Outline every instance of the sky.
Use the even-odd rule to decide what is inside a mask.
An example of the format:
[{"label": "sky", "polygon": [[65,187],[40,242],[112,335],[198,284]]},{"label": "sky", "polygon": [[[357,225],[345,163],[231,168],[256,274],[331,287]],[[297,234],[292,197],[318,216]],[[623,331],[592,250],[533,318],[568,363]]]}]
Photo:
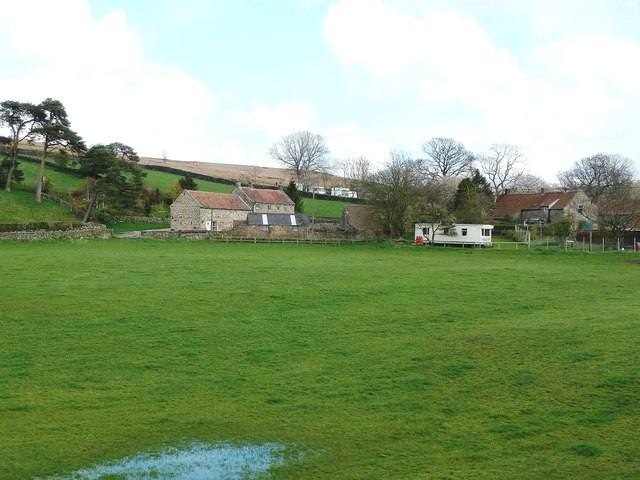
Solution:
[{"label": "sky", "polygon": [[635,130],[640,109],[640,2],[633,0],[324,0],[0,0],[0,100],[39,102],[50,96],[66,106],[71,125],[89,144],[121,142],[133,147],[141,156],[263,166],[279,166],[267,153],[272,144],[293,131],[306,130],[324,135],[334,162],[363,155],[380,167],[388,160],[390,151],[401,151],[420,159],[422,144],[434,137],[452,137],[477,154],[487,153],[492,143],[516,143],[526,156],[528,171],[553,182],[557,173],[582,158],[602,151],[627,156],[640,166],[640,137]]}]

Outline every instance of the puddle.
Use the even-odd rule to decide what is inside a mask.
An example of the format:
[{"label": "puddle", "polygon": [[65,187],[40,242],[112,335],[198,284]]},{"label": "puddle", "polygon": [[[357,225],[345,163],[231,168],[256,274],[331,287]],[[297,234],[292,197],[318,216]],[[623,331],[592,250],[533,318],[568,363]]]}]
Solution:
[{"label": "puddle", "polygon": [[224,443],[214,444],[193,443],[183,448],[168,448],[155,453],[141,453],[130,457],[126,457],[119,461],[80,470],[61,476],[47,477],[39,480],[149,480],[165,479],[186,480],[245,480],[266,474],[272,466],[284,464],[286,447],[282,444],[270,443],[255,445],[236,446]]}]

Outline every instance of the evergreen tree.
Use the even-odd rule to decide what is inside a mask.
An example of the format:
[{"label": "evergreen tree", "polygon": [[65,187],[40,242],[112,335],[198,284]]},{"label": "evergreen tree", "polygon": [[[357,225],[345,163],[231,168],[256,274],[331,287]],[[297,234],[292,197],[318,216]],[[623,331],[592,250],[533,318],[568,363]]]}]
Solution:
[{"label": "evergreen tree", "polygon": [[178,180],[178,182],[182,190],[196,190],[199,188],[198,187],[195,181],[191,175],[187,174],[186,173],[183,177]]},{"label": "evergreen tree", "polygon": [[458,223],[483,223],[487,221],[490,212],[493,205],[493,197],[491,187],[487,181],[476,168],[472,177],[463,179],[458,186],[454,201],[454,210],[456,219]]},{"label": "evergreen tree", "polygon": [[295,213],[304,213],[304,208],[303,197],[301,193],[297,188],[295,183],[292,179],[288,185],[288,186],[284,188],[284,191],[288,196],[295,204]]}]

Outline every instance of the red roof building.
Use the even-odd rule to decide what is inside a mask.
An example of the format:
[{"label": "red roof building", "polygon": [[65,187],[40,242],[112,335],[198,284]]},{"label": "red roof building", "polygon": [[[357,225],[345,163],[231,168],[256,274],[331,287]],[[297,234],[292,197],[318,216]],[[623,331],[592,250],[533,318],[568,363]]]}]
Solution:
[{"label": "red roof building", "polygon": [[540,193],[506,193],[498,196],[496,200],[495,209],[492,215],[492,219],[511,219],[521,223],[553,223],[566,214],[576,215],[580,207],[590,202],[582,192],[576,191],[548,191],[541,189]]}]

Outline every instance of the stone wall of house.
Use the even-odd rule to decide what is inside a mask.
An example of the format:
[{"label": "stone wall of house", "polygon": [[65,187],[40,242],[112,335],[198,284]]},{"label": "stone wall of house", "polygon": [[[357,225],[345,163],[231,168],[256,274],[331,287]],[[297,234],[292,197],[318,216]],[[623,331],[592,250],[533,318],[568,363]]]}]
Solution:
[{"label": "stone wall of house", "polygon": [[88,224],[80,228],[65,230],[40,230],[28,231],[0,232],[0,240],[17,240],[30,241],[56,239],[73,239],[96,238],[105,239],[111,237],[111,231],[107,229],[105,225],[99,224]]},{"label": "stone wall of house", "polygon": [[248,211],[236,210],[208,209],[200,209],[199,213],[200,217],[199,226],[191,229],[200,229],[204,230],[206,226],[206,222],[210,220],[216,222],[214,230],[222,232],[229,231],[233,229],[235,221],[246,221],[247,217]]},{"label": "stone wall of house", "polygon": [[274,204],[263,204],[255,203],[253,210],[254,213],[268,213],[291,214],[295,214],[294,205]]},{"label": "stone wall of house", "polygon": [[184,192],[170,205],[170,221],[172,230],[191,230],[200,229],[200,207],[193,199]]},{"label": "stone wall of house", "polygon": [[581,207],[587,211],[593,211],[594,207],[589,198],[583,191],[578,191],[575,196],[573,200],[565,207],[565,213],[573,218],[577,224],[580,220],[585,218],[579,213],[579,208]]}]

